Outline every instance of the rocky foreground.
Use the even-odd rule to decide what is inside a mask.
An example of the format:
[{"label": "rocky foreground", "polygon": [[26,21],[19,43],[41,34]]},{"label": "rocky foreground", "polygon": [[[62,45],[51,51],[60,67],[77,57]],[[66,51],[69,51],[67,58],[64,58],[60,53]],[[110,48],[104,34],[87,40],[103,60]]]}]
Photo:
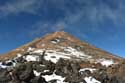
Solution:
[{"label": "rocky foreground", "polygon": [[1,61],[0,66],[0,83],[125,83],[125,61],[121,62],[123,63],[111,65],[107,67],[102,65],[98,63],[91,63],[88,61],[83,61],[79,62],[70,60],[66,60],[62,58],[59,59],[58,62],[54,63],[52,61],[43,59],[45,58],[42,57],[46,55],[45,54],[43,51],[43,54],[34,54],[37,56],[39,56],[39,61],[37,58],[36,60],[33,54],[32,56],[30,53],[30,58],[26,58],[26,56],[29,56],[29,53],[25,53],[23,56],[21,55],[11,60],[3,61]]}]

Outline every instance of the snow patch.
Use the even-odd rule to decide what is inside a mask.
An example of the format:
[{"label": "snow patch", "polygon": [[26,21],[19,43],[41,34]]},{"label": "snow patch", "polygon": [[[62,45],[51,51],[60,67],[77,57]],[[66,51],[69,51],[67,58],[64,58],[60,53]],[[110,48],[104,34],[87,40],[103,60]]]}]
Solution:
[{"label": "snow patch", "polygon": [[64,82],[63,82],[65,78],[65,77],[60,76],[55,74],[54,72],[52,75],[46,75],[41,77],[44,77],[47,82],[51,81],[52,80],[57,80],[57,82],[55,83],[66,83]]},{"label": "snow patch", "polygon": [[85,77],[84,80],[88,83],[101,83],[101,82],[92,77]]},{"label": "snow patch", "polygon": [[44,72],[49,72],[51,70],[44,70]]},{"label": "snow patch", "polygon": [[31,51],[31,55],[33,53],[44,54],[42,53],[46,50],[44,49],[38,49],[40,50],[36,50],[32,52]]},{"label": "snow patch", "polygon": [[39,56],[33,55],[28,55],[25,57],[26,61],[30,62],[28,61],[39,61]]},{"label": "snow patch", "polygon": [[52,42],[50,43],[56,44],[60,42],[60,40],[59,39],[55,39],[50,41]]},{"label": "snow patch", "polygon": [[83,60],[83,57],[87,59],[89,59],[93,57],[86,55],[84,52],[80,51],[79,51],[71,47],[61,47],[63,48],[65,52],[68,52],[66,54],[70,56],[77,57],[78,58],[82,58]]},{"label": "snow patch", "polygon": [[[5,69],[9,67],[13,67],[16,66],[16,63],[10,60],[3,62],[5,63],[4,65],[2,61],[1,63],[0,61],[0,68]],[[5,65],[7,64],[11,64],[9,65]]]},{"label": "snow patch", "polygon": [[9,66],[4,65],[3,66],[1,61],[0,64],[0,68],[3,68],[4,69],[8,67]]},{"label": "snow patch", "polygon": [[82,68],[84,69],[80,69],[79,72],[83,72],[87,70],[91,71],[92,74],[96,69],[88,68]]},{"label": "snow patch", "polygon": [[47,65],[44,65],[40,64],[41,67],[45,67]]},{"label": "snow patch", "polygon": [[50,52],[50,50],[46,52],[46,56],[44,56],[44,59],[49,61],[49,60],[53,62],[54,63],[59,62],[57,61],[61,58],[66,59],[70,59],[70,57],[66,56],[63,54],[59,52],[57,52],[53,50]]},{"label": "snow patch", "polygon": [[102,64],[102,65],[107,67],[113,64],[115,64],[113,60],[100,59],[100,60],[97,61],[97,62]]},{"label": "snow patch", "polygon": [[36,48],[29,47],[27,51],[28,52],[30,52],[34,50]]},{"label": "snow patch", "polygon": [[17,54],[17,57],[22,57],[22,54]]},{"label": "snow patch", "polygon": [[33,70],[35,76],[40,76],[41,72],[37,72],[36,70]]}]

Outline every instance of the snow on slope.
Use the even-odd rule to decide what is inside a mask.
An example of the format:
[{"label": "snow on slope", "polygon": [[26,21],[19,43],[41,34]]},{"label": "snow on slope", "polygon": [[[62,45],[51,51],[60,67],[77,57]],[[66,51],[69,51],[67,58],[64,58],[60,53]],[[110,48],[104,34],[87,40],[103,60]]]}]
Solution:
[{"label": "snow on slope", "polygon": [[8,66],[2,64],[2,62],[0,62],[0,68],[3,68],[4,69],[8,67]]},{"label": "snow on slope", "polygon": [[39,61],[39,56],[33,55],[28,55],[25,57],[26,61],[30,62],[28,61]]},{"label": "snow on slope", "polygon": [[46,75],[41,77],[44,77],[46,81],[57,80],[57,82],[55,83],[66,83],[62,81],[66,80],[64,79],[66,78],[55,74],[54,72],[52,75]]},{"label": "snow on slope", "polygon": [[[72,59],[72,58],[85,60],[89,60],[93,57],[89,55],[87,55],[83,52],[77,50],[71,47],[61,47],[59,48],[63,50],[61,53],[61,51],[57,49],[53,50],[46,50],[45,56],[44,55],[44,59],[49,61],[49,60],[53,62],[53,63],[57,63],[60,58],[67,59]],[[97,58],[96,63],[101,63],[102,65],[107,67],[113,64],[114,64],[113,60],[99,59],[98,60]],[[45,50],[46,49],[40,49],[36,50],[35,49],[32,53],[31,51],[31,55],[33,53],[37,53],[42,54]],[[34,58],[37,58],[35,55]],[[34,61],[33,59],[32,61]]]},{"label": "snow on slope", "polygon": [[[63,81],[66,80],[64,79],[66,78],[55,74],[55,72],[51,75],[45,75],[41,76],[44,77],[47,82],[51,81],[52,80],[57,80],[57,82],[55,83],[67,83]],[[34,71],[35,76],[40,76],[41,72],[38,72],[34,70],[33,73]],[[44,72],[46,72],[45,70]],[[47,69],[47,71],[48,71],[48,70]]]},{"label": "snow on slope", "polygon": [[[9,67],[13,67],[16,66],[16,62],[17,64],[16,59],[22,56],[21,54],[17,54],[17,58],[16,56],[13,60],[7,60],[3,62],[0,62],[0,69],[3,68],[1,69],[5,69]],[[7,66],[7,64],[8,64],[8,65]]]},{"label": "snow on slope", "polygon": [[36,70],[33,70],[35,76],[40,76],[41,72],[37,72]]},{"label": "snow on slope", "polygon": [[70,57],[64,55],[58,52],[55,52],[51,53],[47,52],[46,55],[45,57],[44,55],[44,59],[49,61],[49,60],[53,62],[53,63],[57,63],[60,58],[66,59],[70,59]]},{"label": "snow on slope", "polygon": [[[60,49],[59,49],[50,50],[49,48],[49,50],[41,49],[37,49],[37,50],[33,48],[30,47],[27,51],[28,53],[29,51],[29,55],[23,57],[25,60],[29,62],[30,61],[39,61],[40,57],[38,56],[39,54],[42,55],[44,51],[46,51],[45,54],[44,59],[48,61],[50,60],[51,62],[56,63],[57,63],[60,58],[67,59],[76,59],[85,60],[89,60],[93,57],[92,56],[87,55],[83,52],[77,50],[71,47],[59,47],[61,48]],[[97,59],[95,63],[101,63],[102,65],[107,67],[113,64],[114,64],[113,60],[99,59]],[[0,68],[7,68],[8,66],[2,64],[2,62],[0,62]],[[15,60],[23,55],[19,54],[18,54],[16,55],[18,56],[13,59]],[[12,61],[13,65],[13,66],[17,64],[13,62]],[[10,61],[6,61],[7,63]],[[60,50],[64,50],[62,51],[59,50],[62,49]]]},{"label": "snow on slope", "polygon": [[102,65],[107,67],[113,64],[117,64],[112,60],[100,59],[96,61],[98,62],[96,63],[101,63]]},{"label": "snow on slope", "polygon": [[101,82],[92,77],[85,77],[84,80],[88,83],[101,83]]},{"label": "snow on slope", "polygon": [[[78,51],[75,49],[71,47],[60,47],[63,51],[62,53],[59,49],[51,50],[46,50],[44,58],[44,59],[49,61],[49,60],[53,62],[54,63],[59,62],[57,61],[61,58],[66,59],[76,58],[81,59],[88,59],[92,58],[92,57],[85,54],[83,53],[85,52]],[[30,53],[32,54],[33,53],[37,53],[42,54],[45,50],[46,49],[37,49],[39,50],[35,50]],[[31,57],[29,54],[28,57]],[[35,60],[31,60],[29,61],[33,61]],[[35,56],[34,58],[36,58]]]},{"label": "snow on slope", "polygon": [[91,71],[92,74],[96,69],[90,68],[82,68],[84,69],[80,69],[79,72],[81,72],[81,73],[87,70]]}]

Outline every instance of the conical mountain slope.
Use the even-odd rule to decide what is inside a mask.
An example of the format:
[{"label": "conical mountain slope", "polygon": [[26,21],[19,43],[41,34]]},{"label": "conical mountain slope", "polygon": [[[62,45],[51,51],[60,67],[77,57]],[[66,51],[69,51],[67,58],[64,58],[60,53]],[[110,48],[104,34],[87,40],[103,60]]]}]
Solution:
[{"label": "conical mountain slope", "polygon": [[[18,53],[19,54],[24,54],[22,53],[28,52],[26,51],[30,48],[34,48],[35,50],[39,49],[50,50],[57,50],[61,52],[66,52],[68,50],[71,52],[73,52],[73,50],[79,52],[81,52],[81,56],[83,52],[83,55],[86,55],[86,59],[88,56],[89,61],[91,59],[111,59],[115,61],[120,61],[121,59],[121,58],[112,54],[102,50],[91,45],[83,41],[80,41],[80,40],[65,32],[54,32],[56,33],[52,33],[44,36],[44,37],[36,39],[33,41],[16,49],[6,54],[3,55],[5,56],[1,56],[0,59],[2,60],[16,57]],[[78,55],[80,54],[76,55],[77,56],[80,56]],[[80,57],[76,57],[78,58]],[[83,58],[84,60],[84,57]]]},{"label": "conical mountain slope", "polygon": [[2,56],[0,56],[0,83],[124,83],[125,81],[123,77],[125,76],[123,72],[124,72],[124,65],[123,61],[121,64],[122,58],[119,57],[95,47],[85,42],[80,40],[65,32],[56,32],[54,33],[48,34],[41,38],[35,39],[35,40],[16,49],[10,52],[5,54]]}]

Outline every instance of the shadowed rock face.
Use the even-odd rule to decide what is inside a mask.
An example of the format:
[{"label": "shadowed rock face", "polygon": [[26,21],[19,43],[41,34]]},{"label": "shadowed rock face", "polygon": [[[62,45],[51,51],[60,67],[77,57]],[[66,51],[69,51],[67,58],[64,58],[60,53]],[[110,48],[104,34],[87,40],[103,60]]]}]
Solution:
[{"label": "shadowed rock face", "polygon": [[0,57],[1,62],[0,63],[0,83],[125,83],[125,60],[123,60],[119,57],[113,55],[100,49],[90,45],[90,44],[81,41],[76,38],[75,38],[67,33],[63,32],[55,32],[57,33],[49,34],[23,46],[4,55],[5,56]]}]

